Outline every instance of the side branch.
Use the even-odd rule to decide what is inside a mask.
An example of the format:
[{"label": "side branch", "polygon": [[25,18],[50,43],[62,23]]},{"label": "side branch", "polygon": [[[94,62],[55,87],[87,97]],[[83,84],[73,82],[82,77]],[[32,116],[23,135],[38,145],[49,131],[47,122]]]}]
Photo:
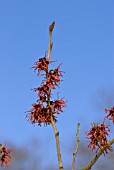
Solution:
[{"label": "side branch", "polygon": [[72,170],[74,170],[75,162],[76,157],[79,149],[79,145],[80,141],[79,137],[80,123],[78,123],[77,127],[76,140],[77,140],[76,144],[76,148],[73,154],[72,166]]},{"label": "side branch", "polygon": [[83,168],[80,170],[90,170],[91,168],[96,162],[100,156],[101,156],[105,149],[112,145],[114,142],[114,137],[113,139],[109,141],[107,146],[102,149],[103,150],[100,149],[91,162]]}]

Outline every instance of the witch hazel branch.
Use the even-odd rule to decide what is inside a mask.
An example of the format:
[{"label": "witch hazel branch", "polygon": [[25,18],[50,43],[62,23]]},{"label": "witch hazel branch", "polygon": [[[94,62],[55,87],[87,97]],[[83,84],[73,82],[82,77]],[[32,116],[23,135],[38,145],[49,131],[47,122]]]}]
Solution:
[{"label": "witch hazel branch", "polygon": [[27,115],[26,116],[31,123],[34,124],[38,124],[38,126],[41,126],[43,124],[46,126],[51,124],[53,128],[55,136],[56,142],[57,155],[59,164],[59,169],[63,170],[63,165],[60,150],[59,133],[57,129],[55,124],[57,121],[57,115],[61,113],[66,106],[66,102],[63,98],[54,100],[52,100],[52,91],[57,89],[56,88],[60,86],[61,78],[63,77],[63,73],[60,69],[61,64],[57,67],[53,69],[49,69],[49,66],[54,62],[56,61],[50,61],[50,56],[52,49],[53,44],[52,41],[52,33],[55,23],[54,21],[49,28],[49,43],[48,56],[44,55],[44,57],[39,59],[34,65],[32,68],[34,68],[37,73],[38,76],[43,76],[44,79],[43,79],[41,84],[40,87],[34,88],[33,90],[38,93],[37,94],[38,98],[37,102],[32,104],[32,109],[29,110]]},{"label": "witch hazel branch", "polygon": [[[58,117],[57,116],[61,113],[62,113],[64,108],[66,108],[67,104],[66,106],[67,101],[64,100],[64,98],[52,100],[52,96],[53,90],[55,90],[59,87],[63,77],[63,71],[61,71],[61,64],[55,68],[52,68],[52,63],[56,63],[56,60],[50,60],[51,58],[51,53],[53,46],[52,38],[52,34],[55,24],[55,22],[51,22],[53,23],[49,26],[49,39],[48,50],[48,54],[45,53],[44,57],[40,58],[36,61],[32,67],[37,74],[38,76],[42,76],[43,78],[40,87],[37,87],[32,90],[37,93],[37,97],[38,97],[36,102],[32,104],[32,108],[28,111],[26,112],[27,114],[26,116],[29,122],[33,124],[38,124],[36,125],[41,126],[43,123],[45,127],[46,126],[50,125],[53,127],[55,138],[57,155],[59,167],[60,170],[64,170],[61,153],[60,149],[59,132],[57,129],[56,125]],[[113,150],[111,146],[114,142],[113,138],[110,142],[108,139],[109,134],[110,130],[108,126],[106,125],[105,124],[106,119],[111,119],[114,125],[114,107],[109,110],[105,108],[105,111],[108,115],[104,117],[103,123],[99,124],[93,123],[92,127],[87,133],[86,131],[86,135],[89,141],[89,143],[88,147],[93,149],[91,150],[96,150],[96,154],[93,160],[87,165],[83,168],[80,170],[87,170],[91,169],[91,168],[102,154],[106,154],[110,151],[112,152]],[[77,126],[76,139],[76,148],[73,154],[72,166],[72,170],[74,170],[75,166],[75,162],[79,148],[80,139],[79,138],[80,123],[79,122]]]}]

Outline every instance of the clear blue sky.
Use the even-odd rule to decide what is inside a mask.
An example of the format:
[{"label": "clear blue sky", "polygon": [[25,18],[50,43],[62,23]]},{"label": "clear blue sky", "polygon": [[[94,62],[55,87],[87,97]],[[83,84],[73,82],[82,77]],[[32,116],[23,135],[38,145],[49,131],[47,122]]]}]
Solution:
[{"label": "clear blue sky", "polygon": [[[36,87],[40,84],[40,81],[30,68],[36,60],[44,54],[48,47],[48,27],[52,21],[56,22],[55,28],[53,34],[53,39],[54,45],[52,55],[52,59],[57,59],[59,63],[63,63],[62,68],[65,72],[64,79],[59,90],[61,93],[61,97],[65,96],[68,101],[68,107],[63,114],[58,117],[59,122],[57,126],[60,131],[61,143],[67,142],[69,136],[74,137],[77,123],[81,121],[81,130],[83,133],[83,127],[86,131],[88,127],[93,120],[101,121],[104,114],[102,110],[106,107],[111,107],[113,102],[103,102],[103,98],[107,98],[113,93],[114,79],[113,75],[114,73],[114,1],[100,0],[63,0],[59,1],[51,0],[0,0],[0,121],[0,141],[9,140],[17,144],[21,144],[33,137],[35,137],[47,140],[53,140],[53,144],[55,143],[52,129],[50,126],[46,128],[34,127],[27,122],[24,112],[30,109],[32,103],[36,101],[36,94],[29,89]],[[93,103],[97,101],[99,106],[99,99],[101,102],[101,109],[97,109],[97,104]],[[81,133],[81,137],[85,134]]]}]

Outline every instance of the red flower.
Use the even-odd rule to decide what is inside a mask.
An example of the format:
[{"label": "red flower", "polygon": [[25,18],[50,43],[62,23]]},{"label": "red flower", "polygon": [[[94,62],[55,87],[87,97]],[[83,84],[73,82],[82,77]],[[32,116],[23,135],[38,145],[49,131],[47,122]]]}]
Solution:
[{"label": "red flower", "polygon": [[[103,149],[107,146],[108,146],[108,138],[107,138],[109,131],[110,133],[110,128],[109,130],[108,126],[104,125],[104,123],[103,123],[100,125],[94,123],[92,127],[89,132],[86,132],[86,135],[90,137],[88,137],[90,144],[88,146],[90,149],[92,146],[92,150],[95,150],[97,147],[97,150],[100,149],[102,150]],[[107,147],[104,151],[105,153],[109,153],[106,151],[108,150],[112,151],[112,147],[111,146]]]},{"label": "red flower", "polygon": [[7,166],[8,168],[8,165],[11,165],[11,160],[12,158],[10,154],[12,154],[10,153],[14,151],[9,149],[8,149],[4,146],[1,145],[2,150],[1,150],[0,154],[1,153],[0,159],[1,165],[2,166]]},{"label": "red flower", "polygon": [[59,99],[61,100],[56,100],[53,102],[52,103],[52,108],[56,114],[60,114],[59,113],[64,111],[61,109],[67,106],[66,104],[67,103],[62,100],[64,99]]},{"label": "red flower", "polygon": [[48,66],[49,62],[46,58],[46,56],[42,58],[40,58],[36,63],[35,61],[35,65],[31,68],[35,68],[35,70],[38,70],[38,74],[39,76],[41,71],[46,71]]},{"label": "red flower", "polygon": [[53,116],[54,121],[57,122],[56,118],[53,114],[54,114],[51,109],[52,108],[48,106],[44,107],[42,104],[38,103],[38,104],[35,103],[31,105],[34,107],[30,110],[29,110],[27,115],[26,116],[31,123],[33,124],[38,123],[38,126],[41,126],[42,123],[44,123],[44,125],[48,125],[51,124],[51,112]]},{"label": "red flower", "polygon": [[48,74],[47,75],[47,79],[45,81],[47,86],[52,89],[55,89],[55,86],[58,86],[61,80],[60,79],[61,75],[63,78],[62,72],[63,71],[59,70],[60,66],[60,64],[58,67],[53,70],[50,70]]},{"label": "red flower", "polygon": [[38,95],[39,97],[42,96],[50,95],[51,92],[50,92],[49,88],[46,84],[42,83],[42,85],[40,87],[32,89],[35,91],[38,91]]},{"label": "red flower", "polygon": [[110,121],[111,119],[114,124],[114,108],[113,106],[110,110],[106,109],[105,110],[106,113],[110,113],[104,118],[108,118]]}]

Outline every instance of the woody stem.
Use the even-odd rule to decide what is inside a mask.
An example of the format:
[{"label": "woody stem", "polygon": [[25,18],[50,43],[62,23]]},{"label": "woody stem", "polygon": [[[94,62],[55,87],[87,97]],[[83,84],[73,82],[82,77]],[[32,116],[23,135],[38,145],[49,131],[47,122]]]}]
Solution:
[{"label": "woody stem", "polygon": [[[62,159],[60,151],[60,146],[59,137],[59,133],[56,127],[53,117],[52,110],[50,114],[51,122],[52,126],[54,131],[56,142],[57,158],[58,156],[59,168],[60,170],[64,170],[63,166]],[[52,33],[54,26],[55,23],[54,22],[50,25],[49,30],[49,38],[48,53],[48,57],[47,58],[49,62],[50,60],[50,56],[52,49],[53,44],[52,41]],[[47,99],[48,101],[47,102],[49,107],[51,107],[50,104],[50,94],[47,94]],[[46,77],[47,79],[48,77],[48,68],[47,66]]]}]

